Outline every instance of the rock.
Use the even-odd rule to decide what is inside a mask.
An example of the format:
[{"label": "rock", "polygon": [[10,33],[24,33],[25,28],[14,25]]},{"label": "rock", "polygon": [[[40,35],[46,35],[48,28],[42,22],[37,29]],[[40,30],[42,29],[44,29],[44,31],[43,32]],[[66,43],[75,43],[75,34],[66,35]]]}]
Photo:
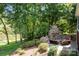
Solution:
[{"label": "rock", "polygon": [[49,43],[49,39],[48,36],[45,36],[44,38],[44,36],[40,38],[41,41],[45,43]]},{"label": "rock", "polygon": [[61,34],[58,27],[55,25],[51,26],[51,30],[50,28],[48,35],[49,34],[50,41],[51,40],[55,40],[57,35]]}]

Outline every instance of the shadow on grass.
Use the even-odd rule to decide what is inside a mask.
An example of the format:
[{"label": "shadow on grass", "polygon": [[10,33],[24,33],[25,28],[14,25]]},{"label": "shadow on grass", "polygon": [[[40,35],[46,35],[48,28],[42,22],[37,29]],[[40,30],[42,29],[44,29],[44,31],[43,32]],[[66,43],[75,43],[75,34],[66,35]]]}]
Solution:
[{"label": "shadow on grass", "polygon": [[21,43],[18,41],[17,43],[13,42],[12,42],[8,45],[4,45],[0,46],[0,56],[8,56],[12,53],[18,48],[20,47]]}]

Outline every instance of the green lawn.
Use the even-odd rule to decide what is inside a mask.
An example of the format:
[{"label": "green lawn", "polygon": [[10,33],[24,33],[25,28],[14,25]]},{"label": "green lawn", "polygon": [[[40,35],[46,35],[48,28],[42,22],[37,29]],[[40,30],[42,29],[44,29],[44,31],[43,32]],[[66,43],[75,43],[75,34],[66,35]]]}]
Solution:
[{"label": "green lawn", "polygon": [[4,45],[0,46],[0,56],[5,56],[9,55],[13,52],[18,48],[20,47],[20,43],[19,42],[17,43],[11,42],[13,43],[11,43],[8,45]]},{"label": "green lawn", "polygon": [[[6,56],[10,55],[19,48],[23,48],[22,47],[24,43],[27,47],[33,46],[31,45],[36,45],[34,43],[36,42],[33,40],[29,40],[31,41],[22,42],[22,44],[19,40],[17,43],[13,42],[10,42],[9,46],[8,44],[4,45],[0,45],[0,56]],[[39,43],[37,40],[37,45]]]}]

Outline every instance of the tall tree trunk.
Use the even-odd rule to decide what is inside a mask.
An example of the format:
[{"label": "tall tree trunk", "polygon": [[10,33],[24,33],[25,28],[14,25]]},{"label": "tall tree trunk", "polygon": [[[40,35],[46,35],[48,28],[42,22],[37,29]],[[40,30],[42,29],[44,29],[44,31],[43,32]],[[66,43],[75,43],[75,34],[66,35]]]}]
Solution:
[{"label": "tall tree trunk", "polygon": [[19,29],[20,41],[22,44],[22,35],[20,30],[20,26]]},{"label": "tall tree trunk", "polygon": [[16,23],[20,26],[18,26],[20,38],[20,42],[22,43],[22,35],[20,25],[19,23]]},{"label": "tall tree trunk", "polygon": [[9,44],[9,40],[8,33],[6,27],[6,26],[3,21],[1,17],[0,19],[1,21],[4,26],[5,33],[7,38],[7,44]]},{"label": "tall tree trunk", "polygon": [[20,34],[20,41],[22,44],[22,34]]},{"label": "tall tree trunk", "polygon": [[21,27],[19,27],[20,39],[21,44],[22,42],[22,34],[20,28]]},{"label": "tall tree trunk", "polygon": [[17,44],[17,35],[14,31],[15,37],[15,41]]},{"label": "tall tree trunk", "polygon": [[32,35],[32,39],[34,39],[35,38],[34,33],[35,22],[33,22],[33,28]]}]

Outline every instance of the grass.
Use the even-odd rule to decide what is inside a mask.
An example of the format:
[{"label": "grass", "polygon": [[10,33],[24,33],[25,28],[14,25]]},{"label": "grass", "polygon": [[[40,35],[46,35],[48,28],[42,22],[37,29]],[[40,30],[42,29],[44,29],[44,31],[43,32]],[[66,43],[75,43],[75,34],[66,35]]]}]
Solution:
[{"label": "grass", "polygon": [[0,56],[5,56],[9,55],[13,52],[18,48],[20,47],[20,43],[19,42],[17,43],[11,42],[13,43],[11,43],[8,45],[4,45],[0,46]]},{"label": "grass", "polygon": [[10,35],[9,33],[9,36],[8,34],[10,43],[11,44],[7,45],[6,37],[4,33],[0,33],[0,56],[5,56],[9,55],[13,52],[18,48],[19,48],[20,44],[21,45],[19,41],[19,35],[17,36],[18,40],[17,44],[16,42],[15,44],[15,36],[14,35]]},{"label": "grass", "polygon": [[[34,44],[34,40],[29,41],[23,42],[22,41],[22,45],[20,41],[16,42],[18,43],[12,42],[11,41],[9,45],[5,44],[7,45],[0,45],[0,56],[9,56],[10,55],[19,48],[22,48],[23,44],[23,43],[27,44],[27,46],[31,45],[32,43],[34,46],[33,42]],[[30,43],[30,44],[27,43],[31,42]],[[29,48],[29,47],[28,46],[28,48]]]}]

